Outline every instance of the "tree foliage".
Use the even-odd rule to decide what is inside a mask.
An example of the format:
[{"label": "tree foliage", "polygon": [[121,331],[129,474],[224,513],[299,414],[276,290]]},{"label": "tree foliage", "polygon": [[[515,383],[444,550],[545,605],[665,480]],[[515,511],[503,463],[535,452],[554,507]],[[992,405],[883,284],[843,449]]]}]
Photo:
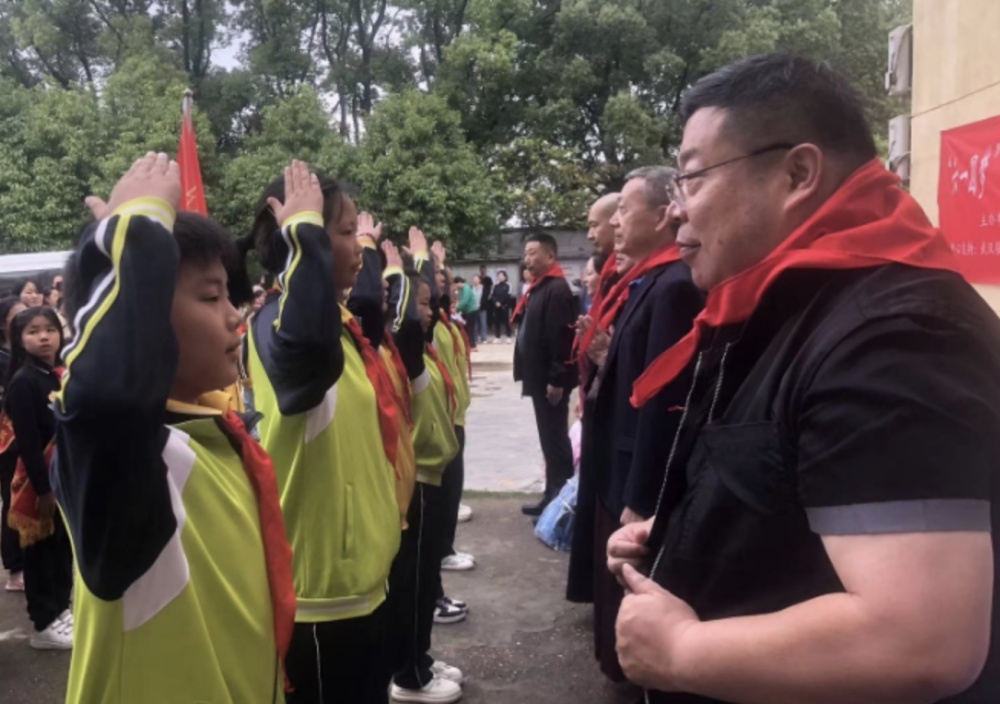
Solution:
[{"label": "tree foliage", "polygon": [[461,252],[476,249],[507,223],[540,226],[580,226],[588,203],[599,193],[619,187],[630,168],[673,160],[681,136],[677,116],[682,91],[702,76],[741,56],[775,50],[794,51],[825,60],[854,78],[866,94],[876,135],[899,108],[883,91],[887,31],[910,17],[910,0],[229,0],[5,0],[0,6],[0,201],[0,250],[13,251],[69,246],[84,217],[81,201],[91,190],[105,191],[130,160],[149,149],[174,151],[178,140],[181,97],[186,87],[195,90],[197,134],[210,211],[237,234],[246,230],[259,192],[291,157],[305,158],[326,172],[360,185],[360,200],[383,217],[394,235],[417,223]]}]

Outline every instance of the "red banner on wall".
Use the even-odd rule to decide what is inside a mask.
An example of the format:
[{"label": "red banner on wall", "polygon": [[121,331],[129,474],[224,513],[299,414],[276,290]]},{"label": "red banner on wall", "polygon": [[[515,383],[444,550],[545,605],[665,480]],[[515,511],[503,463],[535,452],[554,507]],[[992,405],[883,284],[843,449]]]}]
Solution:
[{"label": "red banner on wall", "polygon": [[1000,116],[942,132],[938,198],[940,227],[958,257],[962,272],[970,282],[1000,284]]}]

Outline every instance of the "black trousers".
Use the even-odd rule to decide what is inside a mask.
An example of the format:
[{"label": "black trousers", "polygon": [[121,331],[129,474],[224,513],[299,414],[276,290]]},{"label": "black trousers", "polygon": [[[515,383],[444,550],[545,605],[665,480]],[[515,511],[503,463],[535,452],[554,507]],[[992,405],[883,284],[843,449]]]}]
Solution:
[{"label": "black trousers", "polygon": [[375,612],[365,617],[321,623],[296,623],[290,648],[286,658],[286,671],[295,691],[286,696],[287,704],[388,704],[389,673],[385,663],[386,649],[387,608],[384,602]]},{"label": "black trousers", "polygon": [[435,605],[441,590],[441,561],[446,553],[444,540],[445,506],[442,488],[418,483],[407,517],[409,528],[403,533],[400,550],[394,562],[390,578],[390,603],[393,624],[389,662],[395,684],[408,689],[420,689],[431,681],[433,675],[430,669],[435,660],[429,655]]},{"label": "black trousers", "polygon": [[55,531],[53,535],[23,549],[25,591],[28,615],[37,631],[45,630],[60,614],[69,608],[71,591],[73,584],[73,559],[71,545],[61,517],[58,513],[55,517]]},{"label": "black trousers", "polygon": [[568,434],[568,405],[572,392],[567,390],[558,404],[551,405],[544,394],[533,395],[532,399],[540,442],[545,461],[546,482],[544,495],[546,502],[554,499],[565,484],[573,476],[574,470],[571,443]]},{"label": "black trousers", "polygon": [[20,546],[18,533],[7,525],[8,514],[11,498],[11,484],[16,467],[17,457],[15,452],[9,451],[0,456],[0,499],[3,505],[0,515],[0,558],[5,569],[12,573],[22,572],[23,568],[23,552]]},{"label": "black trousers", "polygon": [[464,452],[466,441],[465,430],[464,426],[455,426],[455,430],[459,443],[459,450],[458,454],[445,471],[440,489],[445,510],[443,539],[445,548],[445,556],[455,553],[454,543],[457,531],[458,517],[458,511],[464,489]]},{"label": "black trousers", "polygon": [[494,330],[494,336],[500,339],[502,331],[504,336],[511,337],[512,333],[510,321],[510,313],[506,306],[498,308],[495,305],[490,307],[491,323]]},{"label": "black trousers", "polygon": [[478,332],[479,322],[479,311],[477,311],[464,315],[468,335],[471,347],[474,348],[478,346],[479,336]]}]

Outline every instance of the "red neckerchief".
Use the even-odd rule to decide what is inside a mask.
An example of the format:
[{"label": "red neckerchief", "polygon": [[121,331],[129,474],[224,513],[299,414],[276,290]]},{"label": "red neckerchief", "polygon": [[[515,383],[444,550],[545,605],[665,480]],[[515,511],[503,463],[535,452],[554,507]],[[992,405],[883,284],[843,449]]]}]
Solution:
[{"label": "red neckerchief", "polygon": [[616,282],[607,295],[602,297],[601,306],[592,316],[592,322],[582,339],[580,349],[584,354],[589,348],[598,329],[608,332],[629,298],[632,283],[640,279],[650,271],[661,266],[680,260],[679,248],[673,243],[653,254],[634,266]]},{"label": "red neckerchief", "polygon": [[517,303],[514,311],[511,317],[511,324],[515,324],[521,315],[529,300],[532,293],[545,279],[552,278],[565,278],[564,272],[559,264],[555,263],[544,273],[537,278],[528,288],[525,294]]},{"label": "red neckerchief", "polygon": [[[231,436],[238,441],[243,466],[257,499],[257,506],[272,605],[275,643],[283,666],[292,638],[296,608],[296,595],[293,581],[292,550],[286,535],[273,463],[267,452],[247,431],[244,423],[233,411],[229,411],[220,418]],[[285,679],[285,691],[292,691],[286,674]]]},{"label": "red neckerchief", "polygon": [[345,322],[345,326],[360,351],[367,375],[375,391],[378,411],[380,429],[385,453],[392,467],[396,467],[397,450],[399,429],[396,411],[395,388],[376,351],[365,337],[357,320],[352,317]]},{"label": "red neckerchief", "polygon": [[411,406],[412,401],[411,397],[407,371],[400,352],[394,341],[392,334],[387,331],[383,337],[383,343],[389,351],[395,371],[399,377],[402,394],[400,400],[400,404],[407,424],[411,429],[413,425]]},{"label": "red neckerchief", "polygon": [[653,362],[634,384],[632,404],[638,408],[654,396],[686,367],[697,351],[702,334],[707,329],[747,321],[770,286],[786,271],[792,269],[844,270],[870,268],[896,262],[915,267],[957,271],[957,263],[949,245],[940,231],[933,227],[916,201],[899,186],[899,178],[886,170],[879,160],[874,159],[854,172],[816,212],[760,263],[724,281],[710,291],[705,309],[695,320],[692,331]]},{"label": "red neckerchief", "polygon": [[457,409],[457,396],[455,383],[432,343],[426,343],[426,349],[429,355],[435,363],[442,377],[445,384],[450,413],[453,417]]}]

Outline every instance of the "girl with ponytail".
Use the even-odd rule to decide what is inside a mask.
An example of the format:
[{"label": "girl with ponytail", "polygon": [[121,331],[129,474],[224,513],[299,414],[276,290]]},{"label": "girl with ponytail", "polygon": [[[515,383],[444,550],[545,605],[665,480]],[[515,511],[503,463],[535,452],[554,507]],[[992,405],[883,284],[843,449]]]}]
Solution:
[{"label": "girl with ponytail", "polygon": [[257,409],[265,416],[260,425],[261,441],[273,458],[288,535],[294,551],[293,573],[297,604],[295,627],[286,667],[295,690],[287,699],[291,704],[337,702],[385,702],[389,681],[384,655],[386,581],[401,538],[393,466],[398,442],[399,420],[389,379],[374,347],[347,306],[347,291],[374,283],[378,291],[356,293],[364,299],[382,300],[381,275],[360,277],[365,242],[357,237],[358,215],[354,202],[335,181],[313,175],[305,164],[296,161],[261,194],[252,231],[240,244],[244,252],[254,249],[266,271],[277,276],[277,285],[253,319],[248,333],[249,365]]}]

